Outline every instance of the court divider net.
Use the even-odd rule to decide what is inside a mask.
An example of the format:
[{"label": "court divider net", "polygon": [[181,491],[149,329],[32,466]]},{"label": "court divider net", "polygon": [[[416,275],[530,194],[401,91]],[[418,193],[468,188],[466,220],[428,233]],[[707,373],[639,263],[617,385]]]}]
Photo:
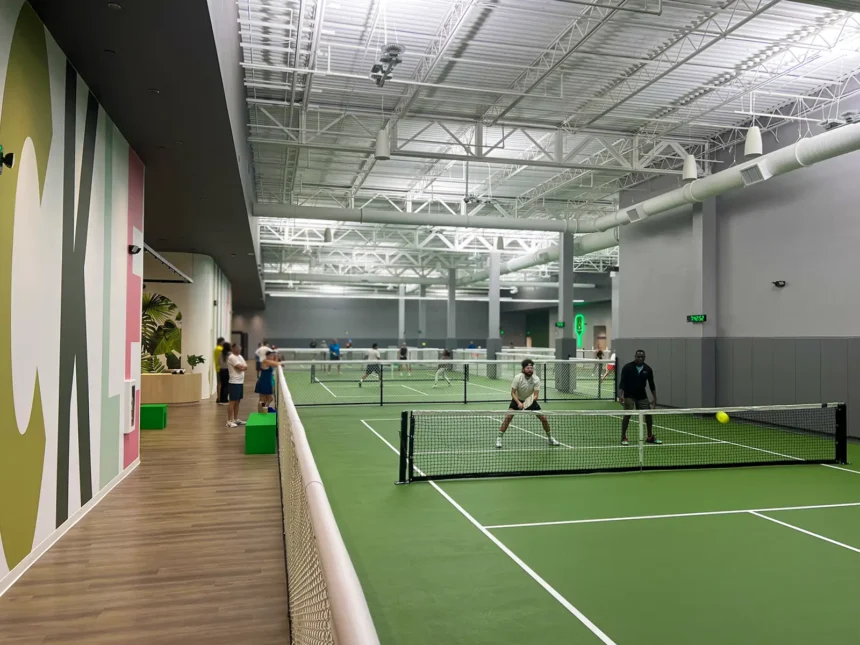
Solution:
[{"label": "court divider net", "polygon": [[286,566],[288,589],[288,611],[292,645],[379,645],[379,640],[360,584],[338,528],[302,424],[292,400],[283,372],[279,369],[277,373],[276,401],[278,446],[283,510]]},{"label": "court divider net", "polygon": [[[438,358],[434,360],[283,361],[282,367],[296,405],[408,404],[498,402],[510,402],[512,379],[522,371],[521,360],[470,360]],[[605,360],[583,359],[562,360],[534,358],[534,373],[540,380],[540,401],[588,400],[614,400],[616,396],[614,363]]]},{"label": "court divider net", "polygon": [[492,410],[438,410],[403,412],[401,422],[399,482],[486,477],[523,476],[643,470],[836,463],[847,462],[847,428],[845,403],[730,408],[718,409],[595,410],[523,412]]}]

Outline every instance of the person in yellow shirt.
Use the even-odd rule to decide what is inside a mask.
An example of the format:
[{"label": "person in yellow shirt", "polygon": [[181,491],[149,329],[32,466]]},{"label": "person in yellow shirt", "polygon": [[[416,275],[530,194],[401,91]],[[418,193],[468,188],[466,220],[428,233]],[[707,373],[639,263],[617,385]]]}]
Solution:
[{"label": "person in yellow shirt", "polygon": [[218,377],[218,396],[216,400],[219,405],[226,405],[228,402],[228,389],[227,385],[229,381],[229,372],[226,365],[226,356],[223,355],[225,341],[223,337],[218,337],[216,346],[213,351],[213,369],[217,371]]}]

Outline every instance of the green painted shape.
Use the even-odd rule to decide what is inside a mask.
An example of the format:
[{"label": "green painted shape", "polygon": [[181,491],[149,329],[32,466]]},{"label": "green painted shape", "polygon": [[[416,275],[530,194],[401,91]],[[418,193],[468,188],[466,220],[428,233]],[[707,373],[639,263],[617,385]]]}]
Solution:
[{"label": "green painted shape", "polygon": [[586,330],[586,320],[584,314],[576,314],[574,322],[574,329],[576,334],[577,340],[577,347],[582,347],[583,341],[583,336]]},{"label": "green painted shape", "polygon": [[113,190],[113,141],[114,127],[109,119],[104,119],[105,129],[104,143],[105,147],[104,165],[104,259],[102,364],[101,413],[101,423],[99,485],[101,489],[111,482],[119,473],[120,438],[121,434],[120,396],[110,397],[111,300],[112,264],[112,245],[113,213],[112,208]]},{"label": "green painted shape", "polygon": [[[14,225],[21,154],[26,140],[31,140],[35,150],[40,198],[42,199],[52,138],[50,79],[45,28],[29,4],[24,3],[19,14],[12,41],[0,116],[0,139],[7,152],[14,152],[19,160],[13,169],[5,169],[0,181],[0,353],[9,357],[13,341],[11,333],[11,302]],[[7,565],[12,569],[32,550],[39,502],[46,441],[44,416],[38,371],[33,392],[29,423],[23,435],[17,426],[13,393],[12,372],[9,368],[0,370],[0,408],[7,412],[0,428],[0,532]],[[33,253],[33,249],[20,248],[17,253]]]},{"label": "green painted shape", "polygon": [[261,413],[253,413],[248,416],[247,423],[247,427],[270,427],[275,428],[277,424],[277,417],[275,414]]},{"label": "green painted shape", "polygon": [[[592,524],[575,527],[496,529],[492,533],[618,643],[623,645],[758,644],[856,643],[854,593],[860,572],[856,554],[751,515]],[[382,645],[457,643],[502,645],[528,643],[596,643],[600,642],[426,483],[394,487],[398,457],[361,423],[361,419],[390,419],[367,423],[397,447],[401,406],[367,407],[300,408],[300,413],[334,513],[367,599]],[[860,501],[852,482],[857,475],[815,465],[443,482],[439,485],[483,525],[853,502]],[[771,514],[778,518],[860,548],[860,508]],[[605,403],[548,403],[547,409],[606,408]],[[851,444],[848,459],[860,464],[860,445]]]},{"label": "green painted shape", "polygon": [[274,424],[257,424],[253,425],[249,422],[245,427],[245,454],[272,454],[276,453],[277,449],[276,437]]},{"label": "green painted shape", "polygon": [[140,424],[141,430],[158,430],[165,429],[167,424],[167,404],[147,404],[140,406]]}]

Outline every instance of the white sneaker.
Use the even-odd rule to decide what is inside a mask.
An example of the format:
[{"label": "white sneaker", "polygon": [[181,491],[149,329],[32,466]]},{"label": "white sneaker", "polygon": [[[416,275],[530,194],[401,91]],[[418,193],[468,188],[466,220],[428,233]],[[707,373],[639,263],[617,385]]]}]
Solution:
[{"label": "white sneaker", "polygon": [[226,423],[226,427],[230,428],[234,428],[238,427],[236,423],[232,421],[230,421]]},{"label": "white sneaker", "polygon": [[557,446],[561,444],[553,437],[549,435],[548,439],[549,445],[553,446]]},{"label": "white sneaker", "polygon": [[496,443],[496,447],[497,449],[501,449],[503,446],[501,437],[498,437]]},{"label": "white sneaker", "polygon": [[244,426],[246,425],[246,421],[241,421],[243,420],[236,419],[235,421],[234,419],[234,424],[238,426]]}]

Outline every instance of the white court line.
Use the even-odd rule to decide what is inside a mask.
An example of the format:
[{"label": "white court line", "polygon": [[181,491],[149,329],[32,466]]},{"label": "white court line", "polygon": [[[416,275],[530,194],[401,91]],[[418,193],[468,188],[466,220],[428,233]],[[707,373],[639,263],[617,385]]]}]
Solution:
[{"label": "white court line", "polygon": [[504,390],[483,385],[469,381],[468,387],[478,387],[490,390],[496,392],[509,393],[509,390]]},{"label": "white court line", "polygon": [[532,527],[583,524],[646,520],[680,518],[725,515],[773,512],[851,507],[860,507],[860,502],[845,503],[784,507],[697,512],[670,514],[585,519],[527,523],[496,525],[485,527],[490,530],[498,529]]},{"label": "white court line", "polygon": [[[616,645],[616,643],[580,611],[566,599],[538,574],[497,538],[493,535],[449,495],[432,480],[427,482],[470,522],[499,548],[556,600],[606,645]],[[399,456],[399,450],[372,428],[364,419],[360,421],[393,451]],[[418,470],[422,476],[425,474]]]},{"label": "white court line", "polygon": [[428,394],[408,386],[407,385],[399,384],[400,386],[404,388],[420,394],[424,396],[429,396]]},{"label": "white court line", "polygon": [[763,519],[773,522],[780,525],[810,536],[841,547],[860,554],[860,549],[807,530],[762,514],[756,511],[750,511],[751,514]]},{"label": "white court line", "polygon": [[327,386],[326,386],[324,382],[320,381],[318,381],[319,384],[334,397],[338,398],[336,394]]}]

